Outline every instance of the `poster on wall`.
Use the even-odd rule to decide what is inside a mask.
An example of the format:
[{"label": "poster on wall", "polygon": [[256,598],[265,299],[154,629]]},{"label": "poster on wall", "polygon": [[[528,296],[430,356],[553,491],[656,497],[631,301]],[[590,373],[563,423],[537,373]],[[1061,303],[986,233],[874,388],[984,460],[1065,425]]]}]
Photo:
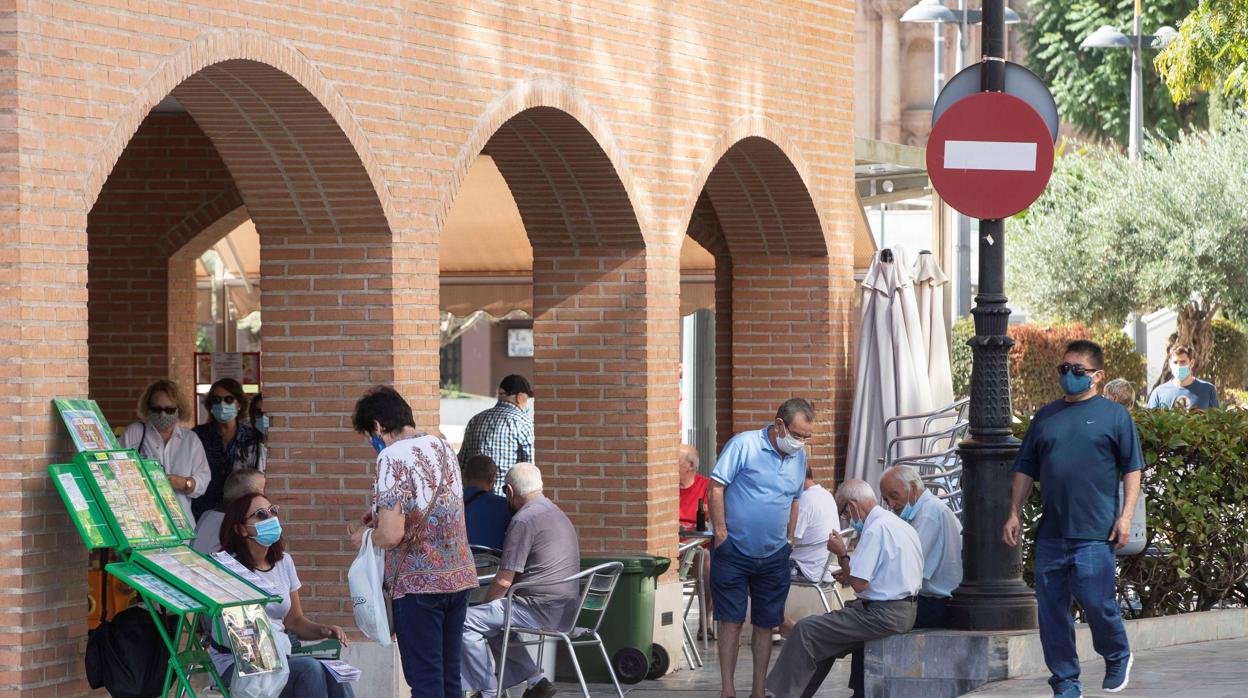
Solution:
[{"label": "poster on wall", "polygon": [[530,358],[534,356],[534,341],[533,330],[530,328],[512,328],[507,330],[507,356],[511,358],[522,358],[526,357]]}]

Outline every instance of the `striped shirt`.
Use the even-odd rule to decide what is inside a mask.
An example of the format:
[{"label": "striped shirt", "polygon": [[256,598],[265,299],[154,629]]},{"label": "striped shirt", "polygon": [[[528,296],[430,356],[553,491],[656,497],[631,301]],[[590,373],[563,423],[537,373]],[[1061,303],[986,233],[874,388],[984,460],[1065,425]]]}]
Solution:
[{"label": "striped shirt", "polygon": [[462,467],[471,456],[482,454],[489,456],[498,467],[494,487],[495,494],[502,495],[506,475],[517,462],[534,462],[534,436],[531,418],[515,404],[500,400],[496,405],[472,417],[467,425],[458,457]]}]

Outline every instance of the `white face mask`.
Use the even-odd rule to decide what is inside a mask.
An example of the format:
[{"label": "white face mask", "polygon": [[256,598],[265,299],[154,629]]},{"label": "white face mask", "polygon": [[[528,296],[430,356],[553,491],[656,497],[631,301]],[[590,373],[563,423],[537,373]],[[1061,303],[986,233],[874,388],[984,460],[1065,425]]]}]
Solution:
[{"label": "white face mask", "polygon": [[796,437],[785,428],[786,434],[784,437],[777,436],[776,442],[779,450],[786,455],[792,455],[802,450],[805,445],[804,441]]}]

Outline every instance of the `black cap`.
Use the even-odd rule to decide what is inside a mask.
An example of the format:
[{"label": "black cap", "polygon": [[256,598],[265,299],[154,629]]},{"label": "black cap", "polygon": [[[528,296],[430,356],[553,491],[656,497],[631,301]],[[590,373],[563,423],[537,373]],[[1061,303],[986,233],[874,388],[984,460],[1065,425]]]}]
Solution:
[{"label": "black cap", "polygon": [[523,393],[530,397],[534,396],[533,391],[527,379],[521,375],[515,374],[510,374],[502,379],[499,385],[499,390],[506,395],[515,395]]}]

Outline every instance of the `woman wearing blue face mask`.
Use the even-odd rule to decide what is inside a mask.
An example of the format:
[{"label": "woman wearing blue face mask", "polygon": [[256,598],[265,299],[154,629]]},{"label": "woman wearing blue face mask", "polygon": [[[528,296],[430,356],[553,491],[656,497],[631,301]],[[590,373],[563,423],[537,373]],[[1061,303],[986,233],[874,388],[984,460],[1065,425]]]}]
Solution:
[{"label": "woman wearing blue face mask", "polygon": [[[317,624],[303,614],[299,593],[301,585],[293,560],[285,551],[278,507],[260,493],[249,493],[240,497],[226,508],[220,536],[221,548],[258,576],[271,593],[282,598],[280,602],[271,603],[264,607],[275,633],[284,633],[294,640],[317,641],[333,638],[347,645],[347,639],[341,626]],[[306,656],[288,656],[283,659],[290,668],[286,686],[274,698],[351,698],[354,694],[349,684],[339,684],[316,659]],[[210,653],[214,666],[228,686],[233,680],[233,656],[217,634],[210,645]]]},{"label": "woman wearing blue face mask", "polygon": [[256,428],[239,418],[248,407],[248,401],[238,380],[226,378],[213,383],[203,403],[210,415],[208,422],[195,426],[194,431],[199,438],[208,461],[211,477],[205,492],[192,502],[193,514],[197,520],[203,513],[216,507],[221,503],[225,479],[235,470],[249,468],[264,470],[266,461],[263,435]]}]

